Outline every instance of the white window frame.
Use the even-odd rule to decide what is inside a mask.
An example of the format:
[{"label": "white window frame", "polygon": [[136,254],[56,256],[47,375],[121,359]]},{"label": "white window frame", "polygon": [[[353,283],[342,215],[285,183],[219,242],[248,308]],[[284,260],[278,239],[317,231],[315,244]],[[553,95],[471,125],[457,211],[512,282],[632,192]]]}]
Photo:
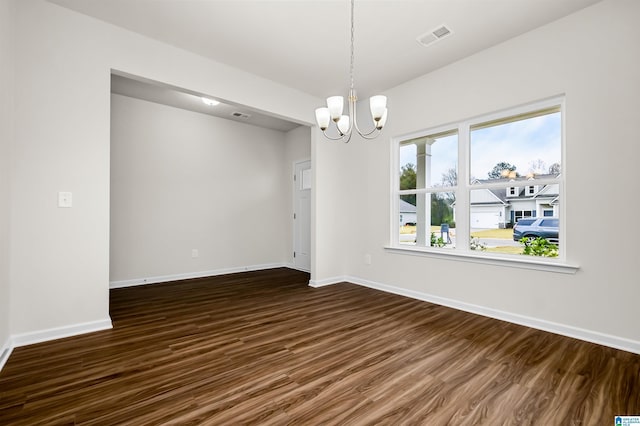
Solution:
[{"label": "white window frame", "polygon": [[526,195],[529,196],[535,195],[535,194],[537,191],[538,185],[527,185],[526,188]]},{"label": "white window frame", "polygon": [[[506,255],[470,250],[470,212],[469,205],[470,191],[495,187],[503,188],[505,183],[483,183],[470,185],[470,130],[475,125],[555,107],[559,107],[561,112],[561,162],[563,169],[558,178],[536,180],[536,185],[559,184],[559,192],[563,205],[560,211],[559,237],[562,242],[566,242],[566,198],[565,194],[567,169],[565,150],[566,109],[564,95],[548,99],[479,116],[453,123],[398,136],[392,138],[390,146],[391,174],[391,203],[390,238],[386,250],[393,253],[461,260],[470,262],[566,273],[574,273],[580,267],[567,262],[567,244],[563,243],[558,258],[553,258],[519,255]],[[458,129],[458,163],[457,167],[458,179],[457,186],[442,189],[456,193],[456,249],[447,249],[425,246],[401,245],[399,241],[399,231],[397,219],[399,215],[399,196],[402,192],[399,188],[399,148],[402,142],[448,131]],[[532,185],[528,180],[512,186],[517,187],[526,187]],[[417,189],[417,192],[432,193],[434,188]]]}]

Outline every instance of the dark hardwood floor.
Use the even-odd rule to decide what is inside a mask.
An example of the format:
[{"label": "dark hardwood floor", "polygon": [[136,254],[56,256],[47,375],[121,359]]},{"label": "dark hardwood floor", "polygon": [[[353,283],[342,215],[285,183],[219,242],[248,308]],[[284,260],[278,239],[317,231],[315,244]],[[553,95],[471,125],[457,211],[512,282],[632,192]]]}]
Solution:
[{"label": "dark hardwood floor", "polygon": [[0,425],[82,424],[87,425],[224,425],[247,424],[274,425],[382,424],[393,425],[613,425],[614,415],[640,415],[640,356],[346,283],[317,289],[307,287],[308,275],[284,268],[110,291],[114,329],[15,349],[0,375]]}]

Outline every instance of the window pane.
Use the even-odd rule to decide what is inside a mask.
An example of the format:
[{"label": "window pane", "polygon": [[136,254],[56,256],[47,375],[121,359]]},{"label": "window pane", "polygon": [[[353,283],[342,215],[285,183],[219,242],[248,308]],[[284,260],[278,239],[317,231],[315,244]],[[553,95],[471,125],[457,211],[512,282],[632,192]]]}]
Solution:
[{"label": "window pane", "polygon": [[[527,179],[544,177],[549,178],[557,177],[561,170],[561,114],[558,107],[540,112],[479,124],[471,127],[470,144],[470,169],[471,183],[501,180],[523,181]],[[535,185],[529,191],[535,191]],[[523,186],[522,191],[527,191]]]},{"label": "window pane", "polygon": [[302,190],[311,189],[311,169],[303,169],[302,171],[301,188]]},{"label": "window pane", "polygon": [[448,131],[407,141],[401,143],[399,152],[400,190],[457,186],[457,166],[458,138],[457,131]]},{"label": "window pane", "polygon": [[554,227],[558,228],[559,226],[559,220],[557,219],[546,219],[540,221],[540,226],[545,227]]},{"label": "window pane", "polygon": [[399,240],[400,244],[404,244],[415,245],[416,241],[417,217],[417,212],[415,194],[410,195],[404,195],[400,196],[399,205],[399,214],[400,218],[399,223]]},{"label": "window pane", "polygon": [[416,189],[417,152],[416,145],[414,144],[402,144],[399,149],[400,167],[399,166],[400,175],[399,190]]},{"label": "window pane", "polygon": [[525,255],[551,257],[557,257],[559,253],[559,211],[558,184],[542,185],[539,192],[532,196],[526,196],[516,199],[504,199],[505,188],[494,188],[478,189],[470,191],[470,199],[469,212],[471,237],[469,248],[473,250],[504,254]]},{"label": "window pane", "polygon": [[452,203],[455,199],[455,194],[451,191],[442,193],[401,195],[399,201],[399,244],[427,247],[455,248],[455,226]]}]

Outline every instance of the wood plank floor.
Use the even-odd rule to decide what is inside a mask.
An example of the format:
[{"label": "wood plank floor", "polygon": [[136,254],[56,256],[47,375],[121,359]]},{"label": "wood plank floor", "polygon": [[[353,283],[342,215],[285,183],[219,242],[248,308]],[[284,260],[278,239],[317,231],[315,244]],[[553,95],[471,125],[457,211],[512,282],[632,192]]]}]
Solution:
[{"label": "wood plank floor", "polygon": [[472,425],[612,425],[614,415],[640,415],[640,356],[345,283],[318,289],[307,287],[308,275],[285,268],[111,291],[111,314],[115,329],[15,349],[0,375],[0,425],[80,424],[85,425],[221,425],[244,424],[277,425]]}]

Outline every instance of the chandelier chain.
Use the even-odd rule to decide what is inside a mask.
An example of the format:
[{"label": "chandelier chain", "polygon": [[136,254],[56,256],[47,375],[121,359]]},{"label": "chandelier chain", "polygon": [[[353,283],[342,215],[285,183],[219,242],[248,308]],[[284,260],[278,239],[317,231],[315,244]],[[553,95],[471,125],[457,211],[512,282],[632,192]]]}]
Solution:
[{"label": "chandelier chain", "polygon": [[[369,131],[363,132],[359,127],[357,121],[357,98],[354,86],[355,50],[355,19],[354,14],[355,4],[355,0],[350,0],[350,67],[349,71],[350,75],[350,88],[347,101],[348,105],[348,113],[343,115],[344,99],[342,96],[332,96],[327,99],[327,107],[323,107],[316,109],[316,121],[318,126],[323,133],[325,137],[331,140],[342,140],[345,144],[350,141],[353,131],[357,132],[363,139],[373,139],[377,137],[385,124],[387,115],[386,100],[386,96],[380,95],[372,96],[369,101],[373,123],[373,128]],[[326,132],[332,120],[337,129],[338,136],[334,137]]]},{"label": "chandelier chain", "polygon": [[350,60],[350,89],[354,89],[354,56],[355,58],[354,51],[354,32],[355,34],[354,25],[354,4],[355,0],[351,0],[351,50],[350,55],[351,53]]}]

